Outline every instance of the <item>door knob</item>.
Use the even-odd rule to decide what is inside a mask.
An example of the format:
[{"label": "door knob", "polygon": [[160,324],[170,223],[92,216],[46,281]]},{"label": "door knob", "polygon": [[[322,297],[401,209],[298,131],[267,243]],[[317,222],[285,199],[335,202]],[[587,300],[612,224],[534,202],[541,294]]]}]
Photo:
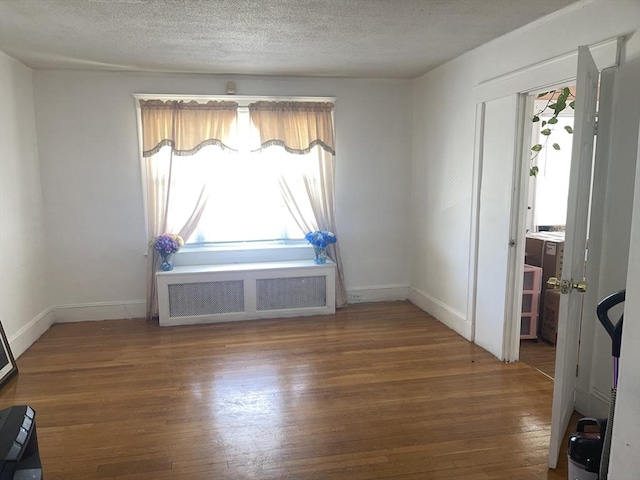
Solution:
[{"label": "door knob", "polygon": [[561,280],[555,277],[550,277],[547,281],[548,286],[554,289],[559,289],[562,294],[568,294],[571,290],[575,289],[579,292],[586,292],[588,284],[584,281],[580,281],[576,282],[567,280]]},{"label": "door knob", "polygon": [[579,292],[583,293],[587,291],[587,286],[588,288],[587,282],[583,281],[579,281],[577,282],[572,282],[571,286],[577,290]]}]

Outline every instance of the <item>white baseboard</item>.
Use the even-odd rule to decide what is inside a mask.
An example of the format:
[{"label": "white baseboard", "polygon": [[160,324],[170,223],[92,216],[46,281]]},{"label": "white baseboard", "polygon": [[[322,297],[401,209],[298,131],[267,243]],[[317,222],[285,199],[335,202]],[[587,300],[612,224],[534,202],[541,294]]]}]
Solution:
[{"label": "white baseboard", "polygon": [[603,393],[594,388],[591,388],[591,392],[592,406],[593,412],[599,417],[608,417],[611,401],[610,391],[607,395]]},{"label": "white baseboard", "polygon": [[575,409],[583,415],[589,417],[604,418],[608,417],[610,406],[610,392],[606,394],[601,392],[592,386],[589,391],[579,387],[576,392],[576,404]]},{"label": "white baseboard", "polygon": [[[132,301],[100,302],[81,304],[58,305],[48,308],[17,332],[10,340],[10,344],[15,357],[19,356],[55,323],[62,323],[116,319],[144,318],[146,314],[146,300]],[[427,294],[407,285],[388,285],[384,286],[367,287],[351,289],[347,292],[349,303],[359,303],[404,300],[409,300],[467,339],[470,338],[471,328],[463,315]]]},{"label": "white baseboard", "polygon": [[115,319],[122,319],[143,318],[146,314],[146,300],[140,300],[138,301],[98,302],[94,303],[80,304],[60,305],[53,307],[54,313],[53,323],[62,323],[88,321],[97,321]]},{"label": "white baseboard", "polygon": [[143,299],[139,301],[106,302],[86,304],[66,305],[49,307],[39,314],[8,339],[14,357],[18,358],[34,343],[55,323],[73,322],[118,319],[143,318],[146,314],[146,303]]},{"label": "white baseboard", "polygon": [[407,300],[409,293],[409,285],[382,285],[384,286],[366,287],[362,287],[347,290],[347,298],[348,304],[402,300]]},{"label": "white baseboard", "polygon": [[49,307],[24,326],[10,338],[8,339],[13,354],[15,358],[19,357],[49,329],[53,323],[54,312],[53,308]]},{"label": "white baseboard", "polygon": [[471,340],[471,325],[463,314],[459,312],[428,294],[419,290],[411,286],[409,293],[409,301],[428,313],[466,339]]}]

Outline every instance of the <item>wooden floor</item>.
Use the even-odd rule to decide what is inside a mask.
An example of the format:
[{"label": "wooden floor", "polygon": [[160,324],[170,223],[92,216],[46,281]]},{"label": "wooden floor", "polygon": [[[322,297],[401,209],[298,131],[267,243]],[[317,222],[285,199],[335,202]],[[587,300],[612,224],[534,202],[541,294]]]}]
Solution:
[{"label": "wooden floor", "polygon": [[566,459],[563,451],[560,470],[546,470],[553,381],[524,363],[505,364],[459,336],[406,301],[350,306],[333,316],[163,328],[143,320],[124,320],[53,325],[18,361],[20,372],[0,392],[0,407],[27,403],[35,409],[41,454],[46,480],[129,479],[245,480],[376,479],[567,479]]},{"label": "wooden floor", "polygon": [[542,340],[535,342],[532,340],[520,340],[520,361],[524,362],[537,369],[551,378],[554,378],[555,372],[556,347]]}]

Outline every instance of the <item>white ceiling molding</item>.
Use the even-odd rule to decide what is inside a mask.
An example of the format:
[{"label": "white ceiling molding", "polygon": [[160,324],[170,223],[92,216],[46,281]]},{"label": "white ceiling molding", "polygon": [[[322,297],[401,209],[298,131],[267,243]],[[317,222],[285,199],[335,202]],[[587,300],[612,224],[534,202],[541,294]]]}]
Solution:
[{"label": "white ceiling molding", "polygon": [[[517,70],[482,82],[474,87],[474,99],[476,103],[485,102],[515,93],[526,93],[539,89],[554,88],[566,82],[570,82],[575,78],[577,69],[578,49],[571,52]],[[599,70],[618,65],[621,47],[624,37],[614,38],[589,46],[590,51]]]}]

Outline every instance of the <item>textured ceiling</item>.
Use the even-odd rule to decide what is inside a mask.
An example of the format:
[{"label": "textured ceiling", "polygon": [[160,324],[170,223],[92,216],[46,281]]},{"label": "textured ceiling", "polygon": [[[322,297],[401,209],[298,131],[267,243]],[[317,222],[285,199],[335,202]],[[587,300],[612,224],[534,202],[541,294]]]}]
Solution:
[{"label": "textured ceiling", "polygon": [[471,49],[575,2],[575,0],[0,0],[0,49],[33,68],[82,69],[239,74],[414,78]]}]

